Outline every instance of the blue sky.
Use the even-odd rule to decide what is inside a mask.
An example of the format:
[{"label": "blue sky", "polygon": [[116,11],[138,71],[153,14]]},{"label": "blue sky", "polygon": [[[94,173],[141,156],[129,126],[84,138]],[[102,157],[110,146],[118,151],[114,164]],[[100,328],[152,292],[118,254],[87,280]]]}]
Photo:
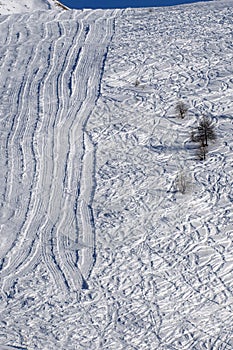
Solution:
[{"label": "blue sky", "polygon": [[199,1],[189,0],[60,0],[63,4],[71,8],[79,9],[84,8],[114,8],[137,7],[148,7],[165,6],[169,6],[179,4],[197,2]]}]

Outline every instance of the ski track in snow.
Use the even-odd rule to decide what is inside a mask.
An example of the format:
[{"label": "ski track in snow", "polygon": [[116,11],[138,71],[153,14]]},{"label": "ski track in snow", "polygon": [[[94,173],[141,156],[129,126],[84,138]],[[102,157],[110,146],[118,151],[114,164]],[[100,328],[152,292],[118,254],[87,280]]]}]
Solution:
[{"label": "ski track in snow", "polygon": [[[106,318],[102,329],[108,340],[99,348],[107,349],[229,349],[233,347],[231,332],[233,292],[232,277],[232,236],[233,232],[232,209],[232,110],[232,7],[216,7],[203,4],[163,10],[127,10],[116,22],[116,32],[109,50],[102,90],[102,95],[88,125],[88,130],[97,147],[97,185],[94,206],[98,256],[93,275],[101,281],[100,286],[106,294],[105,299],[111,310]],[[218,139],[210,148],[207,161],[202,163],[195,160],[195,152],[189,140],[190,132],[203,112],[214,117]],[[175,117],[175,105],[179,99],[184,99],[189,107],[188,116],[182,121]],[[188,189],[184,195],[175,190],[175,177],[181,173],[185,175]],[[115,312],[114,320],[108,315]],[[109,334],[114,331],[114,338]]]},{"label": "ski track in snow", "polygon": [[[0,98],[1,134],[1,217],[1,323],[0,342],[3,348],[41,349],[132,350],[229,350],[233,349],[232,326],[233,297],[232,268],[233,256],[232,177],[233,125],[232,121],[233,101],[232,0],[159,9],[133,9],[110,11],[90,11],[42,12],[0,18],[1,39],[0,56],[2,73]],[[202,163],[195,159],[195,150],[189,139],[190,132],[202,113],[213,116],[218,137],[215,143],[210,145],[206,161]],[[174,107],[179,99],[183,99],[189,107],[188,116],[183,120],[176,118]],[[182,175],[186,178],[187,188],[185,195],[177,191],[177,178]]]},{"label": "ski track in snow", "polygon": [[[92,268],[94,259],[94,229],[91,208],[93,185],[94,147],[85,132],[85,125],[98,97],[100,73],[107,45],[111,37],[112,20],[111,12],[97,12],[77,15],[71,11],[67,14],[52,14],[42,13],[15,17],[15,23],[12,23],[12,17],[6,18],[2,25],[2,31],[8,35],[2,38],[1,48],[2,68],[6,73],[2,82],[2,119],[1,123],[2,165],[3,170],[1,188],[2,203],[1,218],[2,239],[1,248],[3,289],[8,290],[17,276],[30,272],[42,260],[46,263],[60,289],[80,290],[88,277]],[[14,70],[17,65],[17,74],[14,80]],[[7,111],[5,105],[10,106]],[[41,27],[38,31],[38,22]]]}]

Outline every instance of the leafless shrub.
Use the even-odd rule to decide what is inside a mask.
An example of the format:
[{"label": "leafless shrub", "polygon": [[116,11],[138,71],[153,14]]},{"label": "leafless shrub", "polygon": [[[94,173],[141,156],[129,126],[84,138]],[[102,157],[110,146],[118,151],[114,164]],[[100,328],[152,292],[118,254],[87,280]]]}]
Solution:
[{"label": "leafless shrub", "polygon": [[184,172],[182,171],[180,171],[177,175],[175,180],[175,184],[176,190],[183,194],[185,194],[185,193],[187,189],[187,179]]},{"label": "leafless shrub", "polygon": [[175,109],[177,114],[179,118],[184,119],[186,115],[188,110],[188,106],[182,101],[179,101],[176,106]]}]

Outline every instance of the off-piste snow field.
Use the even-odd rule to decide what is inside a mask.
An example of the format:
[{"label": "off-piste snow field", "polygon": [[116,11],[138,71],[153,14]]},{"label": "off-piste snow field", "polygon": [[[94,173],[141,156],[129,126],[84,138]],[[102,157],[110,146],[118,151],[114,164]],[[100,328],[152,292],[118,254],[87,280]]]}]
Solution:
[{"label": "off-piste snow field", "polygon": [[[7,15],[8,7],[0,17],[0,225],[0,349],[55,350],[233,350],[233,39],[233,0],[224,0],[165,8],[148,8],[117,10],[64,10],[44,0],[38,8],[31,1],[27,12],[15,2],[17,13]],[[214,143],[210,140],[205,160],[201,160],[199,147],[190,136],[205,115],[210,120],[216,136]],[[179,118],[176,107],[181,100],[188,108],[185,118]]]}]

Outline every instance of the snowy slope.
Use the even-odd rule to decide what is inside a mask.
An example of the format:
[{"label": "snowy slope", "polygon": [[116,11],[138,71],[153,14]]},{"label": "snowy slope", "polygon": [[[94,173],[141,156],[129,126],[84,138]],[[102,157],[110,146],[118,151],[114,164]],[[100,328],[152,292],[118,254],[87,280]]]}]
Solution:
[{"label": "snowy slope", "polygon": [[29,12],[37,10],[58,9],[66,9],[66,7],[58,1],[54,0],[1,0],[0,3],[0,14],[2,15],[6,15],[16,13],[20,13]]},{"label": "snowy slope", "polygon": [[[2,17],[0,27],[1,91],[0,118],[1,179],[0,244],[0,309],[0,349],[19,349],[152,350],[216,350],[233,348],[232,326],[233,322],[233,217],[232,213],[233,191],[233,122],[233,93],[232,0],[201,3],[170,8],[84,11],[40,12]],[[218,138],[209,148],[207,159],[204,163],[197,160],[194,147],[190,140],[190,132],[204,113],[213,119]],[[183,100],[189,107],[187,117],[183,120],[176,118],[175,106],[178,100]],[[187,188],[184,194],[180,193],[178,179],[185,179]]]}]

